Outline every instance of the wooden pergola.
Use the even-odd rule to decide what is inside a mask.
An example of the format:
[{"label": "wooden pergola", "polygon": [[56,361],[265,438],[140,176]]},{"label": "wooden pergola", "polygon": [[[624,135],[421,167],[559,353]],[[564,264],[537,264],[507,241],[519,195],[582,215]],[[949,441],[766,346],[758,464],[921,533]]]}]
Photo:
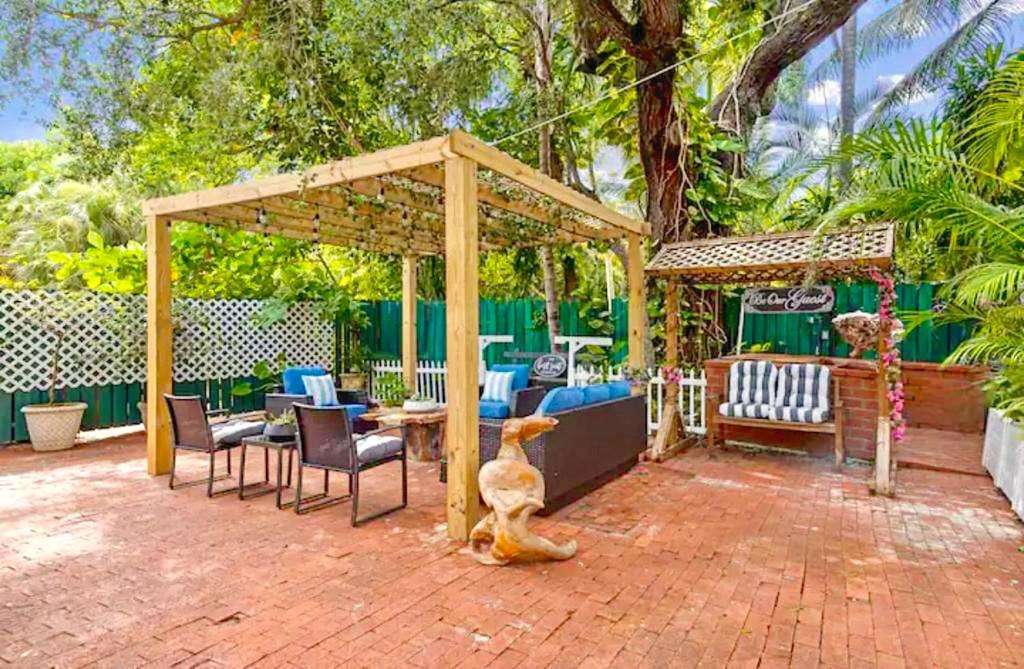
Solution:
[{"label": "wooden pergola", "polygon": [[[776,282],[798,284],[813,276],[816,280],[864,276],[869,269],[887,270],[891,267],[894,248],[894,227],[890,224],[880,224],[823,234],[807,231],[739,237],[726,237],[683,242],[664,245],[649,262],[645,270],[648,275],[666,279],[665,308],[666,365],[675,369],[679,363],[679,287],[680,283],[748,286]],[[879,342],[878,394],[879,398],[879,425],[876,461],[876,490],[885,493],[891,491],[890,466],[889,408],[882,362],[884,337]],[[665,454],[676,445],[680,427],[675,393],[679,391],[670,384],[666,389],[665,409],[653,449],[655,457]]]},{"label": "wooden pergola", "polygon": [[478,516],[478,285],[479,251],[533,245],[625,239],[628,246],[629,362],[636,367],[642,364],[644,289],[642,239],[649,234],[649,224],[621,214],[561,184],[466,133],[457,131],[442,137],[340,160],[296,173],[150,200],[143,207],[148,229],[147,450],[150,475],[170,472],[171,430],[163,394],[172,390],[171,254],[170,227],[177,220],[225,226],[240,230],[399,255],[403,258],[402,345],[404,382],[414,388],[416,373],[416,310],[417,258],[426,255],[446,255],[448,403],[447,430],[448,458],[447,510],[448,532],[453,538],[466,539]]}]

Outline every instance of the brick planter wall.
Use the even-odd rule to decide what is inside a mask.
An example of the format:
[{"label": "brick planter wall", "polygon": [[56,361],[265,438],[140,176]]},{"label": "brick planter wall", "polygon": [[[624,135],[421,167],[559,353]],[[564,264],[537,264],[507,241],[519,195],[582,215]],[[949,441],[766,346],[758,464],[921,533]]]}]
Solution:
[{"label": "brick planter wall", "polygon": [[[979,386],[986,372],[983,368],[957,366],[941,369],[934,363],[904,363],[904,379],[907,395],[905,413],[909,426],[977,433],[982,432],[985,412],[984,399]],[[845,447],[849,457],[867,460],[874,459],[877,421],[877,372],[874,361],[843,358],[826,358],[776,355],[743,355],[742,359],[770,359],[776,364],[787,362],[813,362],[829,365],[839,382],[845,413]],[[726,439],[771,446],[806,450],[817,456],[829,456],[833,451],[833,436],[782,430],[719,425],[716,434],[716,442]],[[742,358],[728,357],[706,361],[709,410],[716,412],[723,396],[726,376],[731,363]]]}]

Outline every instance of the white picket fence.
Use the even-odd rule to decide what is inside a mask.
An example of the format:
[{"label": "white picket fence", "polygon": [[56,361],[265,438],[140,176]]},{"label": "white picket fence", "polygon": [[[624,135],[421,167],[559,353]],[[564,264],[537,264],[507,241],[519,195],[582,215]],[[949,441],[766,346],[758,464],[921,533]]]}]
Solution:
[{"label": "white picket fence", "polygon": [[[707,398],[707,382],[704,372],[690,369],[679,381],[678,401],[680,414],[685,431],[689,434],[706,435],[705,416],[705,406]],[[443,404],[447,402],[447,363],[421,360],[417,366],[417,393]],[[648,409],[648,434],[656,433],[662,417],[666,382],[662,370],[656,370],[649,370],[650,378],[647,389]],[[574,385],[580,387],[605,381],[621,380],[623,376],[621,367],[614,367],[606,372],[584,365],[578,365],[574,375]],[[381,360],[373,363],[369,377],[369,394],[374,399],[378,399],[374,390],[378,380],[382,375],[391,373],[401,375],[403,370],[400,360]]]},{"label": "white picket fence", "polygon": [[[417,365],[416,384],[416,391],[419,395],[428,397],[441,404],[447,404],[447,368],[445,362],[430,361],[420,360]],[[385,374],[394,373],[401,376],[403,372],[401,360],[381,360],[373,363],[369,377],[369,395],[375,400],[379,399],[375,393],[375,386],[379,378]]]},{"label": "white picket fence", "polygon": [[[707,396],[707,383],[704,371],[691,369],[686,372],[679,381],[678,405],[681,418],[685,431],[689,434],[706,435],[705,418],[705,407]],[[647,388],[648,410],[648,434],[656,433],[662,418],[666,383],[662,370],[647,370],[650,377]],[[621,380],[623,376],[621,367],[613,367],[606,373],[592,367],[578,366],[575,375],[575,385],[584,386],[606,380]]]}]

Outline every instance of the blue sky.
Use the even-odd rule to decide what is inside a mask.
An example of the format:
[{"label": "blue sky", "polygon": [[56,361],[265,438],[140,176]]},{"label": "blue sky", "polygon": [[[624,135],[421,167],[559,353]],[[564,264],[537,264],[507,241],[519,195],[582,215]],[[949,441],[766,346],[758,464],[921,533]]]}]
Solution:
[{"label": "blue sky", "polygon": [[[15,141],[44,138],[46,132],[45,124],[53,118],[53,113],[44,94],[19,98],[15,97],[0,109],[0,141]],[[920,40],[904,51],[869,63],[858,69],[858,91],[868,90],[880,80],[895,81],[910,69],[941,40],[941,35]],[[827,107],[833,115],[838,99],[838,82],[827,81],[810,94],[807,101],[823,110]],[[861,27],[894,4],[896,0],[869,0],[858,12],[858,20]],[[1024,40],[1024,14],[1008,31],[1007,51],[1020,47]],[[911,107],[910,111],[921,114],[928,114],[938,102],[937,95],[918,102]],[[810,55],[811,66],[826,56],[831,50],[831,42],[827,40]]]}]

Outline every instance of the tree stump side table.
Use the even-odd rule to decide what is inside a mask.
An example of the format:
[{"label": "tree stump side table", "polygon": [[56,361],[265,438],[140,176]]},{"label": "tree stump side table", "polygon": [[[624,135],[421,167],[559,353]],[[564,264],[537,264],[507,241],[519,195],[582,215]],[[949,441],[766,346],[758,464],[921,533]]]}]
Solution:
[{"label": "tree stump side table", "polygon": [[405,427],[409,458],[421,462],[439,461],[444,452],[444,443],[446,412],[443,408],[435,411],[418,413],[408,412],[400,408],[373,409],[360,417],[365,419],[375,421],[382,427]]}]

